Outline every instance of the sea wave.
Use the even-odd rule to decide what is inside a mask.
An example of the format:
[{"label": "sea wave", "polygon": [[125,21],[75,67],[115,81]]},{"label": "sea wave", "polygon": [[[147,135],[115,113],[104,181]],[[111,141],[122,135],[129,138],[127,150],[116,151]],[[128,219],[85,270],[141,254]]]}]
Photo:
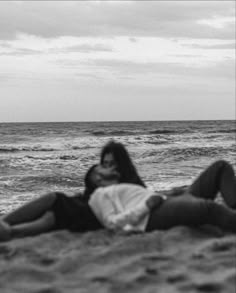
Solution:
[{"label": "sea wave", "polygon": [[224,159],[232,163],[236,169],[235,159],[236,151],[234,138],[236,130],[235,121],[187,121],[181,122],[169,121],[163,122],[149,121],[147,122],[122,122],[62,123],[8,124],[0,125],[0,163],[1,167],[0,174],[0,197],[1,209],[5,211],[26,201],[34,196],[55,190],[61,190],[70,194],[79,189],[83,189],[84,184],[83,179],[86,172],[91,165],[98,161],[101,147],[111,138],[121,142],[127,147],[144,181],[149,185],[157,189],[170,188],[168,186],[184,184],[206,166],[215,160]]},{"label": "sea wave", "polygon": [[78,160],[78,156],[72,155],[62,155],[58,158],[60,158],[60,160]]},{"label": "sea wave", "polygon": [[20,178],[15,178],[14,188],[15,191],[32,191],[38,187],[42,186],[47,189],[49,190],[53,190],[55,188],[61,189],[66,188],[71,188],[76,187],[81,188],[83,185],[83,179],[78,176],[73,175],[69,176],[68,175],[60,174],[51,175],[47,174],[48,175],[41,175],[29,176],[29,175],[18,177]]},{"label": "sea wave", "polygon": [[167,140],[160,139],[158,140],[157,140],[153,141],[155,140],[151,141],[146,141],[147,144],[158,145],[162,144],[166,144],[171,143]]},{"label": "sea wave", "polygon": [[[49,155],[45,156],[36,156],[26,155],[28,156],[23,157],[27,159],[34,160],[40,160],[44,161],[51,160],[55,161],[55,156],[47,156]],[[16,158],[15,162],[19,162],[17,161],[21,160],[24,158],[19,158],[18,160]]]},{"label": "sea wave", "polygon": [[216,130],[210,130],[206,132],[210,133],[236,133],[236,129],[220,129]]},{"label": "sea wave", "polygon": [[94,148],[97,146],[87,145],[80,146],[78,145],[72,145],[74,146],[69,146],[69,149],[76,150],[84,150]]},{"label": "sea wave", "polygon": [[136,131],[117,130],[109,131],[97,130],[99,131],[95,131],[91,132],[92,135],[99,136],[124,136],[137,135],[142,134]]},{"label": "sea wave", "polygon": [[95,136],[130,136],[145,135],[149,134],[150,135],[172,135],[188,133],[194,132],[192,130],[188,129],[184,128],[186,129],[177,129],[179,130],[171,129],[165,129],[147,130],[143,129],[127,130],[97,130],[89,133]]},{"label": "sea wave", "polygon": [[167,150],[165,155],[168,156],[174,156],[179,158],[180,157],[184,159],[189,158],[205,156],[208,157],[212,157],[224,152],[225,152],[229,151],[221,147],[189,147],[187,148],[171,148]]},{"label": "sea wave", "polygon": [[162,135],[169,134],[181,134],[186,132],[186,130],[180,131],[181,130],[176,131],[178,130],[172,130],[164,129],[162,130],[153,130],[148,133],[153,134],[164,134]]},{"label": "sea wave", "polygon": [[177,148],[159,149],[153,150],[143,153],[143,158],[152,158],[156,157],[156,158],[165,160],[166,159],[172,159],[179,160],[188,159],[192,159],[200,157],[212,157],[228,153],[230,151],[230,147],[226,149],[222,147],[188,147],[186,148]]},{"label": "sea wave", "polygon": [[8,153],[23,152],[27,151],[34,152],[48,152],[57,151],[58,149],[50,147],[36,146],[0,146],[0,153]]}]

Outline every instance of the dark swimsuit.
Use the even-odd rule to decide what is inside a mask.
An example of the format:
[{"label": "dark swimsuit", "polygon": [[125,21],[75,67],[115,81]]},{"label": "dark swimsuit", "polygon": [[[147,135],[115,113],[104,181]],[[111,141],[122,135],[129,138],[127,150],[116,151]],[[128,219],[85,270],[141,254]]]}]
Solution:
[{"label": "dark swimsuit", "polygon": [[72,197],[70,197],[60,192],[56,192],[56,199],[54,204],[51,209],[54,213],[56,222],[55,229],[65,229],[76,232],[82,232],[98,230],[103,228],[102,226],[93,213],[87,202],[84,201],[80,194]]}]

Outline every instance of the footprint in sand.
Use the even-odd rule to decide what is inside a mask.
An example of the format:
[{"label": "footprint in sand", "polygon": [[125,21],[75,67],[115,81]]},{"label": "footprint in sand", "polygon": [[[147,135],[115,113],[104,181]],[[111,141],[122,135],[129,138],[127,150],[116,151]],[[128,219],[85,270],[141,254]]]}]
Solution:
[{"label": "footprint in sand", "polygon": [[195,285],[195,287],[198,291],[203,292],[211,292],[213,293],[222,292],[222,286],[220,284],[214,283],[205,283],[201,284]]},{"label": "footprint in sand", "polygon": [[227,241],[229,242],[217,242],[213,243],[210,247],[210,250],[213,252],[225,252],[225,251],[227,252],[233,249],[235,249],[235,242],[231,241]]},{"label": "footprint in sand", "polygon": [[4,259],[9,259],[13,257],[16,253],[16,249],[13,248],[8,246],[9,245],[1,245],[0,248],[0,256],[1,254]]},{"label": "footprint in sand", "polygon": [[143,257],[143,259],[153,261],[167,261],[171,259],[171,256],[162,254],[163,255],[158,255],[154,254],[152,255],[148,255]]},{"label": "footprint in sand", "polygon": [[172,275],[167,277],[167,282],[173,284],[186,281],[187,280],[186,275],[185,275],[181,273],[176,273],[178,274],[172,274]]},{"label": "footprint in sand", "polygon": [[153,268],[149,267],[145,269],[145,272],[149,275],[155,275],[155,276],[159,274],[158,269],[157,268]]},{"label": "footprint in sand", "polygon": [[181,292],[196,292],[212,293],[216,293],[223,292],[223,288],[221,284],[214,282],[201,282],[203,283],[194,284],[190,284],[181,286]]},{"label": "footprint in sand", "polygon": [[109,277],[101,276],[96,276],[98,277],[93,277],[92,280],[94,282],[105,283],[110,282],[110,281]]}]

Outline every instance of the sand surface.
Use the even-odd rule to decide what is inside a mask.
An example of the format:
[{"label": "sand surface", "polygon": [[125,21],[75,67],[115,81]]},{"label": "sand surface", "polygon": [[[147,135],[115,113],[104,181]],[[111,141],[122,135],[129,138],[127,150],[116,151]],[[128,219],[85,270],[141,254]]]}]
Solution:
[{"label": "sand surface", "polygon": [[236,293],[236,236],[231,234],[224,234],[217,230],[207,228],[201,229],[193,229],[178,227],[165,232],[157,232],[125,236],[112,234],[106,231],[90,232],[82,234],[63,231],[58,231],[41,235],[36,237],[30,237],[0,243],[0,293],[57,293],[62,292],[68,293],[72,292],[76,293],[137,292],[143,292],[147,293],[156,292],[161,293],[190,292]]}]

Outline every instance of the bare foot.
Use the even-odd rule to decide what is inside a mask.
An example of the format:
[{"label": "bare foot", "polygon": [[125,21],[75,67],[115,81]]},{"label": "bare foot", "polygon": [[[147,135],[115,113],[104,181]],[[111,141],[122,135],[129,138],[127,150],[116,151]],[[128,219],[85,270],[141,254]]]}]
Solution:
[{"label": "bare foot", "polygon": [[0,241],[6,241],[10,239],[11,237],[11,229],[10,225],[5,222],[1,220],[0,221]]}]

